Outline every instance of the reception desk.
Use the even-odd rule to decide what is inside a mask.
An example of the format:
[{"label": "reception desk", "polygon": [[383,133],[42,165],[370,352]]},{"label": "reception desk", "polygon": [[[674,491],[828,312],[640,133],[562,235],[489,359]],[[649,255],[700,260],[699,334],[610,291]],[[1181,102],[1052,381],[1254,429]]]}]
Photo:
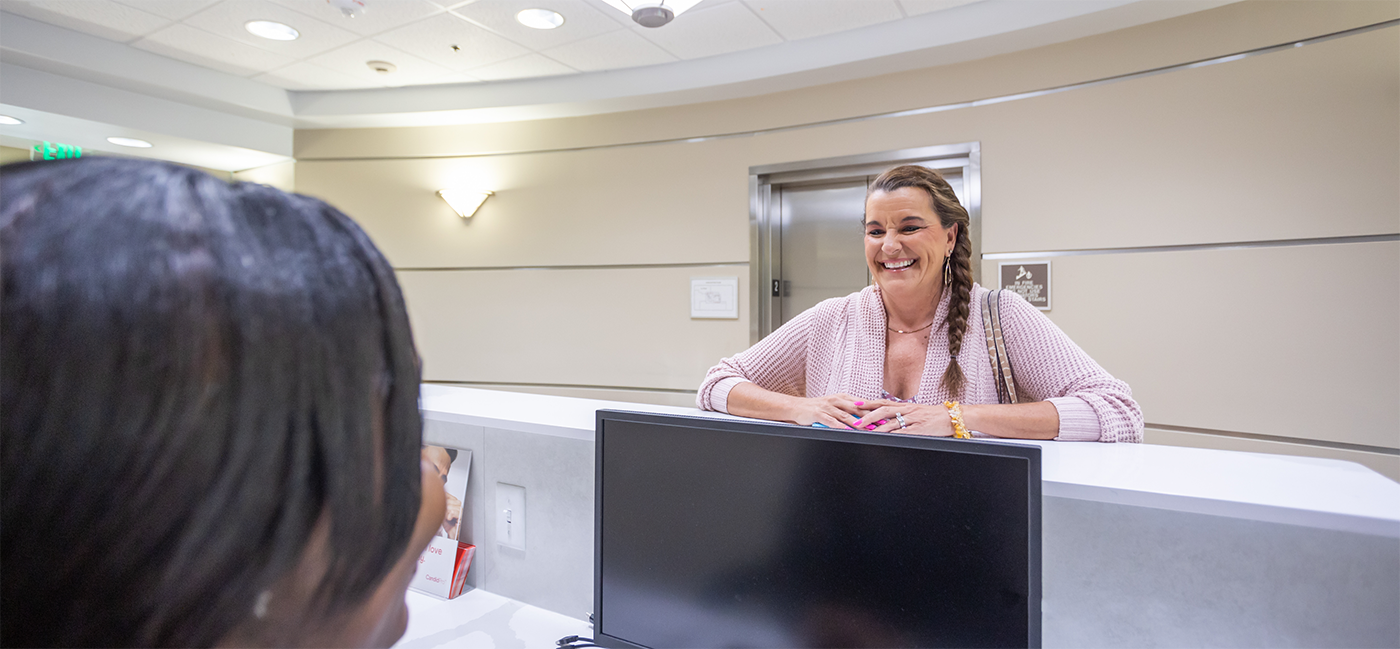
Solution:
[{"label": "reception desk", "polygon": [[[1043,638],[1045,646],[1213,646],[1326,647],[1400,646],[1400,485],[1362,466],[1341,461],[1150,445],[1049,442],[1006,442],[1036,444],[1043,449]],[[592,609],[594,422],[597,409],[617,409],[722,418],[731,416],[692,409],[426,385],[422,391],[426,442],[473,450],[472,467],[463,517],[466,537],[480,548],[467,583],[488,594],[583,621]],[[495,506],[498,483],[525,488],[524,550],[497,543]]]}]

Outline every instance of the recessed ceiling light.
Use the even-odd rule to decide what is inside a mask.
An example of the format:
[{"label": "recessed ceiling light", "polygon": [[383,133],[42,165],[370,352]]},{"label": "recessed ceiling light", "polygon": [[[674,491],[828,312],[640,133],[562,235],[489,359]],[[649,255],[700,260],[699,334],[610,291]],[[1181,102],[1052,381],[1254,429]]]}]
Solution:
[{"label": "recessed ceiling light", "polygon": [[526,26],[537,29],[553,29],[561,26],[564,22],[564,17],[560,14],[551,10],[545,9],[536,8],[520,11],[516,17],[517,21]]},{"label": "recessed ceiling light", "polygon": [[119,137],[108,137],[107,140],[110,143],[121,146],[137,148],[150,148],[154,145],[147,141],[133,138]]},{"label": "recessed ceiling light", "polygon": [[278,22],[262,20],[256,20],[245,23],[245,30],[257,36],[273,40],[284,41],[291,41],[299,37],[299,32],[291,26]]},{"label": "recessed ceiling light", "polygon": [[5,115],[0,115],[0,125],[19,125],[24,123],[24,121],[20,119],[11,116]]}]

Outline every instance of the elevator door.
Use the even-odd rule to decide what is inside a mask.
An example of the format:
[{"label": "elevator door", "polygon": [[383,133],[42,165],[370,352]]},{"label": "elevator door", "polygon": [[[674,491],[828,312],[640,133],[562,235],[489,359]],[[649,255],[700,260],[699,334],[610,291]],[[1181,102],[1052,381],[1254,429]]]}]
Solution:
[{"label": "elevator door", "polygon": [[[875,179],[873,175],[832,181],[782,184],[773,188],[780,218],[779,261],[780,290],[774,329],[825,299],[848,295],[869,285],[870,278],[865,260],[862,222],[867,183]],[[961,167],[939,169],[965,206]]]},{"label": "elevator door", "polygon": [[782,280],[778,324],[785,323],[801,312],[830,297],[843,296],[868,286],[868,272],[864,261],[862,219],[866,185],[866,177],[853,180],[780,187],[778,193],[782,229],[780,276]]}]

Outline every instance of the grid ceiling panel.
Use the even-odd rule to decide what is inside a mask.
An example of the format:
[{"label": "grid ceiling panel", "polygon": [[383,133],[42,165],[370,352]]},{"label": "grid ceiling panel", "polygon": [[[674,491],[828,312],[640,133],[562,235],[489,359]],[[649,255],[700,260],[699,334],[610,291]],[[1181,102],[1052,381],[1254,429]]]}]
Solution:
[{"label": "grid ceiling panel", "polygon": [[[367,81],[376,81],[378,85],[394,87],[398,86],[430,83],[435,79],[449,75],[452,70],[372,40],[362,40],[313,58],[309,62]],[[391,74],[381,75],[366,65],[370,61],[386,61],[395,64],[397,70]]]},{"label": "grid ceiling panel", "polygon": [[288,89],[297,90],[355,89],[382,87],[382,79],[367,80],[358,78],[308,62],[298,62],[289,66],[283,67],[264,74],[253,77],[253,80]]},{"label": "grid ceiling panel", "polygon": [[948,9],[981,1],[982,0],[898,0],[908,16],[914,16]]},{"label": "grid ceiling panel", "polygon": [[844,31],[879,23],[902,19],[903,15],[894,0],[745,0],[745,4],[786,40],[795,40]]},{"label": "grid ceiling panel", "polygon": [[679,60],[630,30],[618,30],[561,46],[545,51],[546,55],[579,70],[592,71],[615,69],[670,62]]},{"label": "grid ceiling panel", "polygon": [[218,1],[219,0],[116,0],[121,4],[125,5],[172,20],[182,20],[204,9]]},{"label": "grid ceiling panel", "polygon": [[36,20],[115,41],[127,43],[171,24],[171,20],[152,13],[110,0],[55,0],[45,1],[9,0],[0,5],[4,10]]},{"label": "grid ceiling panel", "polygon": [[316,19],[332,24],[364,36],[371,36],[445,11],[441,6],[425,0],[370,0],[365,14],[354,18],[346,18],[339,10],[323,0],[270,0]]},{"label": "grid ceiling panel", "polygon": [[[607,32],[624,28],[622,23],[582,0],[491,0],[477,2],[456,8],[453,12],[513,41],[536,51],[540,51]],[[526,27],[516,20],[519,11],[532,8],[548,8],[561,14],[564,18],[564,24],[554,29],[543,30]],[[614,11],[620,20],[628,18],[619,12]]]},{"label": "grid ceiling panel", "polygon": [[542,55],[536,53],[471,70],[470,74],[484,81],[494,81],[573,74],[579,71]]},{"label": "grid ceiling panel", "polygon": [[181,23],[175,23],[134,43],[135,47],[169,57],[241,76],[249,76],[288,65],[295,62],[293,58],[254,47],[237,41],[212,34]]},{"label": "grid ceiling panel", "polygon": [[681,59],[695,59],[781,43],[783,39],[740,1],[710,6],[702,4],[661,29],[633,28],[636,32]]},{"label": "grid ceiling panel", "polygon": [[[462,71],[495,63],[528,54],[530,50],[452,14],[445,13],[398,28],[380,35],[377,40],[450,69]],[[459,49],[453,50],[454,44]]]},{"label": "grid ceiling panel", "polygon": [[[657,29],[642,28],[603,0],[366,0],[366,12],[348,19],[326,0],[0,0],[2,10],[198,65],[294,90],[324,90],[537,77],[655,65],[769,46],[961,6],[979,0],[704,0],[669,24]],[[254,19],[281,21],[301,31],[301,38],[288,42],[271,41],[248,34],[243,24]],[[516,13],[526,8],[550,8],[564,16],[564,25],[552,30],[534,30],[518,23]],[[392,75],[379,76],[366,67],[367,60],[387,60],[399,67]]]},{"label": "grid ceiling panel", "polygon": [[[283,6],[264,0],[225,0],[183,21],[187,25],[261,49],[273,52],[296,59],[305,59],[350,43],[361,38],[355,33],[290,10]],[[259,37],[247,31],[244,24],[255,20],[265,20],[293,25],[300,33],[300,37],[291,41],[278,41]]]}]

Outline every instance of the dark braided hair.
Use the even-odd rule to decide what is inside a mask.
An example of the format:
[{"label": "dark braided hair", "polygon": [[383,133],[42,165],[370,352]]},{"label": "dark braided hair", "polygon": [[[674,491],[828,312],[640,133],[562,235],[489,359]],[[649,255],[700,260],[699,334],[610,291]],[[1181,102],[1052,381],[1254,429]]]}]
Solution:
[{"label": "dark braided hair", "polygon": [[921,189],[930,196],[933,210],[938,215],[942,228],[956,228],[956,237],[949,263],[951,279],[945,290],[951,291],[947,330],[951,360],[940,384],[951,394],[957,395],[961,392],[965,377],[958,360],[968,322],[972,284],[971,249],[968,214],[945,179],[936,171],[917,165],[903,165],[884,172],[873,181],[868,191],[892,192],[902,188],[911,187]]}]

